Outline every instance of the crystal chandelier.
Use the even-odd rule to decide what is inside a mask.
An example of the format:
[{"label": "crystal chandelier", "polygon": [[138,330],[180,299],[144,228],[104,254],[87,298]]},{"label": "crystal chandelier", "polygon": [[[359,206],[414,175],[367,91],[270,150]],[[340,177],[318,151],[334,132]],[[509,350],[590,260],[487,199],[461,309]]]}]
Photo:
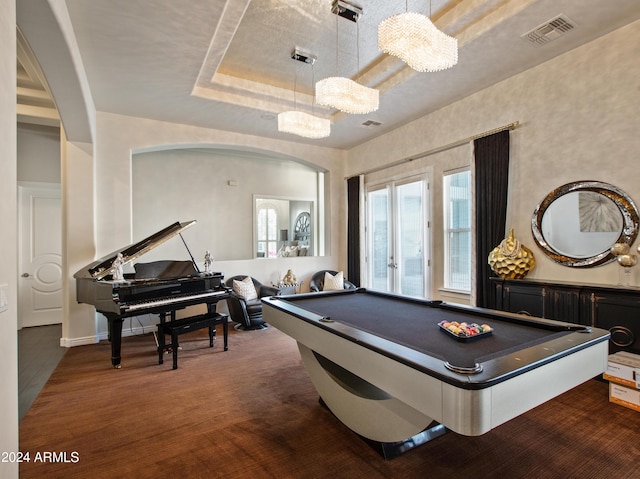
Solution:
[{"label": "crystal chandelier", "polygon": [[458,48],[457,39],[448,35],[437,29],[428,17],[417,13],[403,13],[388,18],[378,25],[378,45],[380,50],[401,59],[413,69],[420,72],[435,72],[450,68],[458,63]]},{"label": "crystal chandelier", "polygon": [[[364,114],[379,110],[379,90],[364,86],[346,77],[333,76],[318,81],[315,88],[316,102],[320,105],[331,107],[349,114]],[[332,10],[336,15],[336,68],[338,63],[338,47],[339,43],[337,17],[340,16],[356,23],[363,11],[346,2],[334,0]],[[359,71],[359,28],[356,41],[358,65]]]},{"label": "crystal chandelier", "polygon": [[350,114],[364,114],[376,111],[379,107],[379,91],[359,84],[351,79],[343,77],[329,77],[316,83],[316,102],[321,105],[329,106]]},{"label": "crystal chandelier", "polygon": [[278,114],[278,131],[293,134],[303,137],[316,139],[330,136],[330,120],[321,118],[301,111],[286,111]]},{"label": "crystal chandelier", "polygon": [[[318,117],[314,115],[304,112],[295,110],[296,104],[297,68],[296,69],[294,88],[294,110],[282,112],[278,114],[278,131],[297,135],[302,137],[316,139],[328,137],[331,129],[330,120]],[[301,51],[296,48],[291,56],[292,59],[300,61],[304,63],[313,65],[317,57]],[[313,75],[312,77],[312,85],[313,83]]]}]

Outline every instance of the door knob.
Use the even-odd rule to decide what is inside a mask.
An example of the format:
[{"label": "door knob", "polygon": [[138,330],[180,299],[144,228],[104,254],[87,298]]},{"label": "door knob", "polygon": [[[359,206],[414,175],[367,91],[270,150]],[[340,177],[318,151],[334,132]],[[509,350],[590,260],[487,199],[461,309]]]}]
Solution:
[{"label": "door knob", "polygon": [[21,275],[23,278],[27,278],[31,276],[29,273],[24,273]]}]

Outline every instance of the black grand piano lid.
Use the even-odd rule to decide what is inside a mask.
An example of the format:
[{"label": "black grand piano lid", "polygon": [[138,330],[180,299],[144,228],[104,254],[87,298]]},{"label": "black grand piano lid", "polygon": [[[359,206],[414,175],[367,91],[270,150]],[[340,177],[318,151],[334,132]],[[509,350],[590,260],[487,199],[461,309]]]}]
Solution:
[{"label": "black grand piano lid", "polygon": [[127,264],[170,239],[178,235],[198,221],[195,220],[184,222],[177,222],[132,245],[129,245],[97,260],[75,273],[73,278],[91,278],[95,280],[100,280],[113,273],[113,263],[119,253],[123,254],[124,264]]}]

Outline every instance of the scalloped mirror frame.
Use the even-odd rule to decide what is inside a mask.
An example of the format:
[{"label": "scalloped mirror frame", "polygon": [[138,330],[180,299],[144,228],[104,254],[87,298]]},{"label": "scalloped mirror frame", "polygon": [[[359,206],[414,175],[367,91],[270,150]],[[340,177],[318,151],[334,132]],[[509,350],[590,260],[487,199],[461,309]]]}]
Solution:
[{"label": "scalloped mirror frame", "polygon": [[622,190],[607,183],[596,181],[576,181],[561,186],[552,191],[538,204],[533,213],[531,227],[535,243],[547,256],[556,262],[568,267],[592,267],[608,263],[615,258],[610,249],[589,257],[584,258],[572,257],[556,251],[546,240],[542,232],[542,219],[549,206],[556,200],[564,195],[573,192],[588,191],[598,193],[610,199],[620,211],[623,221],[622,229],[616,243],[626,243],[631,248],[638,234],[639,222],[639,212],[633,200]]}]

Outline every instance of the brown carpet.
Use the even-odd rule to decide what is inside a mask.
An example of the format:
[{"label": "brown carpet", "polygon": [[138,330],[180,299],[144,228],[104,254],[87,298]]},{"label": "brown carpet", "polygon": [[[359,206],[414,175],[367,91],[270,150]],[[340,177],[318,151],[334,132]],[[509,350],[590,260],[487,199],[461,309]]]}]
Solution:
[{"label": "brown carpet", "polygon": [[[153,335],[124,338],[122,370],[113,370],[110,365],[109,343],[71,348],[67,353],[20,424],[20,450],[31,454],[31,462],[20,464],[20,478],[333,478],[596,478],[640,478],[640,413],[608,403],[607,383],[593,380],[480,437],[463,437],[452,432],[388,462],[319,405],[318,397],[302,366],[295,342],[272,327],[265,331],[230,332],[229,351],[222,352],[221,337],[210,350],[205,330],[182,336],[183,349],[179,354],[179,369],[171,370],[170,355],[162,366],[157,364]],[[35,462],[36,454],[47,452],[66,453],[68,463]]]}]

